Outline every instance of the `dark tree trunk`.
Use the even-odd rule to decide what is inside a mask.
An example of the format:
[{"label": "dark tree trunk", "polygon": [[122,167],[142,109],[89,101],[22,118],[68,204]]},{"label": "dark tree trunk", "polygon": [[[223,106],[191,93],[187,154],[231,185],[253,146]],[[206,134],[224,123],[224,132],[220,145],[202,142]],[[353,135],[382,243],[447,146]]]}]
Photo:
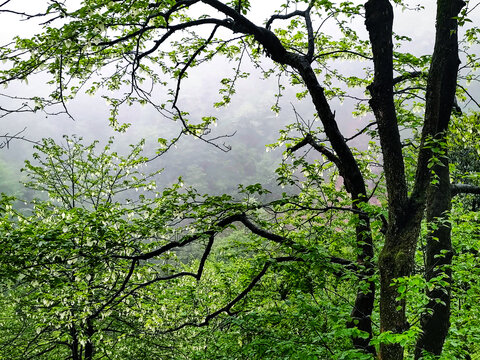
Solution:
[{"label": "dark tree trunk", "polygon": [[[442,274],[446,276],[446,285],[438,285],[432,291],[428,291],[429,303],[426,308],[432,312],[427,312],[421,317],[422,334],[417,342],[415,358],[419,359],[423,352],[440,355],[447,335],[450,323],[450,294],[451,272],[449,267],[452,258],[451,227],[448,221],[448,217],[451,206],[451,197],[448,159],[446,146],[441,148],[441,152],[429,154],[442,162],[432,167],[433,177],[429,185],[427,197],[427,220],[429,224],[429,232],[427,237],[425,277],[427,281]],[[430,140],[424,135],[423,144],[432,139],[439,144],[446,142],[446,134],[454,101],[459,62],[458,53],[458,26],[456,18],[465,3],[461,0],[437,0],[436,37],[435,46],[430,70],[427,89],[426,120],[424,134],[430,134]]]},{"label": "dark tree trunk", "polygon": [[[357,262],[360,270],[358,275],[361,282],[367,282],[369,291],[365,292],[360,285],[357,292],[354,306],[351,313],[352,320],[347,326],[354,327],[369,334],[368,338],[356,337],[353,338],[353,344],[355,348],[360,349],[371,354],[376,355],[375,347],[370,344],[372,336],[372,325],[371,316],[374,307],[375,293],[375,284],[373,278],[375,271],[373,261],[374,250],[373,249],[373,241],[370,226],[370,220],[368,215],[358,215],[358,224],[356,227],[357,248],[361,250],[357,257]],[[366,202],[366,194],[358,194],[362,196],[357,200],[355,195],[351,194],[354,201],[354,208],[357,208],[356,201],[362,202]]]},{"label": "dark tree trunk", "polygon": [[[375,68],[374,82],[368,87],[372,96],[370,104],[377,120],[382,150],[389,202],[389,221],[384,247],[379,258],[379,267],[381,278],[380,301],[380,323],[382,332],[401,333],[408,328],[404,302],[396,300],[399,295],[396,287],[392,285],[397,278],[410,275],[414,265],[414,255],[424,209],[426,205],[428,188],[428,216],[432,218],[443,216],[450,207],[450,194],[442,190],[448,183],[448,167],[437,175],[444,178],[440,188],[431,187],[431,170],[429,165],[435,155],[425,144],[433,139],[441,140],[447,130],[456,87],[458,64],[457,23],[455,18],[463,5],[461,0],[438,0],[437,29],[434,53],[428,79],[425,121],[422,133],[422,142],[418,160],[416,178],[411,197],[407,199],[407,188],[404,175],[404,167],[393,96],[393,71],[392,34],[393,10],[388,0],[369,0],[366,4],[366,26],[370,36]],[[441,351],[448,327],[448,311],[441,314],[437,310],[433,316],[423,323],[432,327],[441,322],[443,331],[432,333],[425,327],[422,345],[429,338],[428,344],[437,341],[436,352]],[[397,344],[381,344],[379,357],[383,360],[403,360],[403,348]],[[437,261],[435,255],[443,250],[450,251],[450,230],[443,227],[440,231],[444,241],[439,244],[429,244],[429,261]],[[438,293],[430,293],[433,302]],[[450,262],[448,255],[444,260]],[[433,272],[426,276],[435,276]]]},{"label": "dark tree trunk", "polygon": [[[391,286],[397,278],[408,276],[410,275],[414,265],[414,257],[416,245],[420,229],[421,217],[421,212],[416,211],[418,215],[404,222],[401,227],[395,229],[391,225],[389,228],[385,238],[385,244],[379,256],[380,284],[380,320],[381,332],[391,331],[394,334],[398,334],[408,329],[408,325],[405,308],[405,300],[397,300],[399,295],[397,286]],[[383,360],[399,360],[403,359],[403,348],[398,344],[381,344],[379,358]]]},{"label": "dark tree trunk", "polygon": [[94,346],[92,340],[92,338],[95,332],[91,320],[87,320],[87,327],[86,329],[87,341],[85,345],[85,360],[91,360],[93,359],[94,351]]},{"label": "dark tree trunk", "polygon": [[72,337],[72,343],[70,347],[72,352],[72,357],[71,355],[72,360],[80,360],[79,346],[78,335],[77,337],[77,332],[74,326],[72,324],[72,329],[71,327],[70,333]]},{"label": "dark tree trunk", "polygon": [[450,266],[452,257],[451,228],[448,217],[451,206],[451,199],[448,157],[442,157],[442,166],[438,165],[432,168],[439,182],[430,186],[427,198],[427,212],[428,230],[425,261],[425,275],[427,282],[440,275],[445,276],[446,285],[437,284],[432,290],[427,292],[430,301],[427,306],[428,311],[423,314],[421,318],[422,333],[417,343],[415,356],[418,360],[421,356],[423,351],[436,355],[440,355],[447,335],[450,323],[451,283],[451,271]]},{"label": "dark tree trunk", "polygon": [[[388,195],[388,208],[389,212],[388,223],[384,246],[379,257],[380,285],[380,329],[382,333],[387,331],[397,334],[407,329],[408,325],[405,312],[405,301],[396,301],[399,295],[396,287],[392,285],[397,278],[410,275],[414,265],[414,255],[420,227],[422,208],[415,204],[411,204],[408,200],[401,141],[398,127],[393,94],[393,45],[392,40],[393,10],[389,0],[370,0],[365,4],[366,16],[365,24],[369,33],[374,61],[374,81],[368,88],[371,94],[370,105],[377,121],[383,156],[383,163]],[[403,360],[403,348],[398,344],[381,344],[379,357],[383,360]]]}]

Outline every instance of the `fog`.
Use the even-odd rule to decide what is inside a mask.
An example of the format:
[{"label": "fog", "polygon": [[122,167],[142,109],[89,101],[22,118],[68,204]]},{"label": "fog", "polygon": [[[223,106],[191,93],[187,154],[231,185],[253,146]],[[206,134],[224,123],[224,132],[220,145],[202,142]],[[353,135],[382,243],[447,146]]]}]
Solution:
[{"label": "fog", "polygon": [[[282,158],[281,150],[266,153],[264,146],[275,141],[278,136],[278,130],[295,120],[295,110],[306,120],[314,120],[314,111],[308,97],[302,101],[297,100],[295,93],[301,89],[288,86],[288,79],[284,80],[285,90],[279,101],[282,111],[277,115],[269,109],[275,104],[278,87],[276,76],[262,80],[260,72],[250,64],[243,64],[243,70],[251,73],[250,77],[238,81],[235,95],[227,108],[216,109],[212,106],[221,96],[217,93],[220,80],[231,75],[236,64],[219,58],[195,69],[183,83],[179,104],[182,110],[190,113],[192,119],[199,119],[203,116],[214,116],[219,119],[218,126],[213,127],[210,136],[233,135],[217,141],[221,146],[224,142],[232,150],[224,152],[209,144],[191,137],[185,137],[165,155],[155,160],[155,167],[165,168],[165,183],[169,183],[178,176],[182,175],[186,184],[199,186],[201,190],[217,192],[230,191],[237,183],[266,182],[270,186],[275,187],[274,167]],[[109,110],[108,105],[100,95],[95,96],[81,95],[66,104],[71,118],[65,114],[48,116],[42,113],[13,113],[0,119],[1,133],[11,135],[21,132],[19,136],[35,141],[48,136],[60,141],[63,134],[81,136],[88,142],[98,139],[103,145],[110,136],[115,136],[117,150],[125,152],[129,144],[136,143],[142,138],[146,139],[145,156],[154,155],[158,137],[173,138],[181,129],[180,124],[167,119],[150,106],[135,105],[121,108],[119,122],[132,124],[125,133],[115,132],[108,124]],[[433,51],[434,29],[434,0],[423,2],[427,10],[418,13],[396,7],[395,32],[412,38],[413,42],[402,48],[418,55],[429,54]],[[4,163],[0,191],[8,191],[12,186],[12,177],[20,177],[20,169],[24,160],[30,157],[32,152],[32,143],[18,140],[9,142],[0,152],[0,161]],[[355,101],[333,99],[331,104],[341,129],[348,138],[373,119],[369,116],[354,118],[351,114]],[[0,17],[5,26],[1,33],[2,44],[15,35],[31,35],[37,28],[34,22],[18,22],[19,18],[4,12]],[[37,95],[47,91],[45,75],[38,75],[26,83],[11,83],[7,93],[17,96]],[[342,73],[359,75],[371,64],[366,61],[344,62],[334,64]],[[254,12],[257,23],[266,18],[268,11],[264,1]],[[350,89],[350,93],[357,97],[368,98],[363,89]],[[355,25],[361,37],[368,38],[363,24],[359,22]],[[167,89],[157,89],[159,103],[166,99]],[[13,106],[10,100],[3,95],[0,99],[3,108]],[[358,138],[357,146],[363,147],[366,139]],[[41,2],[22,0],[22,8],[26,2],[32,5]],[[328,27],[323,31],[336,31]],[[38,9],[30,8],[33,13]]]}]

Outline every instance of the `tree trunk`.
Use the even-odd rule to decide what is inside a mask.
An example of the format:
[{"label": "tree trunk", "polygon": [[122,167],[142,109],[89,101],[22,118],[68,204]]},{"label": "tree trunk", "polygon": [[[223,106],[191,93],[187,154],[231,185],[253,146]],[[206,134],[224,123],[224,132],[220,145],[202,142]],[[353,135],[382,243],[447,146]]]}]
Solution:
[{"label": "tree trunk", "polygon": [[93,359],[94,351],[94,345],[92,340],[93,334],[94,336],[95,331],[92,324],[92,320],[88,319],[87,322],[86,334],[87,336],[87,341],[85,345],[85,360],[91,360]]},{"label": "tree trunk", "polygon": [[[360,349],[371,354],[376,355],[376,348],[369,343],[372,337],[372,325],[371,316],[374,307],[375,293],[375,284],[373,277],[375,271],[373,261],[374,250],[373,249],[373,241],[371,233],[369,216],[365,214],[358,215],[358,224],[356,228],[357,247],[360,251],[357,257],[357,263],[360,269],[358,274],[360,281],[368,283],[368,291],[364,292],[361,285],[357,291],[355,302],[351,314],[352,321],[347,326],[354,327],[369,334],[368,338],[356,337],[352,338],[355,349]],[[365,201],[366,195],[360,198],[361,203]],[[354,198],[354,208],[357,208],[356,203]]]},{"label": "tree trunk", "polygon": [[76,329],[72,323],[72,326],[70,330],[70,333],[72,337],[72,343],[70,347],[72,352],[72,357],[71,355],[72,360],[80,360],[79,347],[79,343]]},{"label": "tree trunk", "polygon": [[[366,16],[365,24],[369,33],[374,63],[374,80],[368,88],[371,94],[370,105],[377,121],[379,134],[383,157],[383,164],[388,196],[388,223],[384,246],[379,257],[380,285],[380,331],[396,334],[403,332],[408,328],[404,300],[397,301],[399,295],[396,286],[392,286],[397,278],[410,275],[414,265],[414,255],[421,222],[422,209],[421,202],[411,203],[408,199],[402,148],[396,114],[393,91],[393,44],[392,40],[393,8],[388,0],[370,0],[365,4]],[[391,344],[385,343],[380,345],[380,351],[379,358],[383,360],[403,360],[403,348],[398,344]]]},{"label": "tree trunk", "polygon": [[[437,163],[432,169],[433,177],[430,181],[427,197],[427,219],[430,225],[427,238],[425,275],[427,281],[442,274],[446,276],[446,284],[436,286],[432,291],[428,291],[429,303],[426,308],[432,312],[427,312],[421,317],[422,334],[418,340],[416,348],[415,358],[419,360],[424,352],[440,355],[449,329],[450,307],[450,294],[451,272],[449,268],[452,256],[451,227],[448,221],[448,213],[451,207],[451,197],[449,173],[449,167],[446,144],[442,146],[438,146],[445,142],[456,90],[458,66],[460,62],[458,56],[458,26],[457,17],[461,9],[466,4],[461,0],[437,0],[436,39],[429,75],[426,98],[425,126],[422,137],[422,146],[427,141],[434,141],[441,152],[428,154],[429,158],[435,157],[442,163]],[[419,156],[419,162],[423,161]]]},{"label": "tree trunk", "polygon": [[[381,279],[380,298],[380,323],[382,332],[401,333],[408,328],[404,301],[397,301],[399,295],[396,287],[392,285],[397,278],[410,275],[414,265],[414,255],[428,192],[429,214],[433,219],[450,207],[450,194],[431,187],[431,164],[433,153],[426,144],[433,139],[442,139],[447,129],[454,97],[457,77],[458,65],[457,22],[455,18],[464,4],[462,0],[437,0],[437,28],[434,53],[432,59],[427,88],[425,121],[422,133],[422,141],[418,159],[415,183],[411,197],[407,198],[403,159],[393,97],[393,69],[392,36],[393,10],[388,0],[369,0],[366,4],[366,24],[372,46],[375,71],[374,81],[369,87],[372,97],[370,104],[377,120],[382,151],[389,203],[389,222],[384,246],[379,258],[379,267]],[[429,333],[427,327],[422,341],[441,342],[435,351],[441,351],[448,322],[448,313],[439,313],[427,322],[432,326],[437,322],[443,322],[442,339],[434,339],[439,333]],[[379,357],[383,360],[403,360],[403,348],[398,344],[381,344]],[[435,254],[443,249],[438,249],[436,245],[430,243],[431,261],[436,261]],[[450,239],[449,230],[441,229],[445,241],[440,247],[448,246]],[[438,173],[448,180],[448,164],[445,174]],[[436,292],[431,294],[433,302],[437,294]]]},{"label": "tree trunk", "polygon": [[445,155],[442,159],[442,165],[436,165],[433,170],[439,182],[430,186],[427,199],[427,211],[428,231],[426,247],[425,268],[425,277],[428,282],[436,277],[443,275],[446,283],[438,284],[431,290],[427,291],[429,299],[426,312],[422,315],[421,320],[422,333],[419,338],[416,347],[415,358],[420,359],[423,352],[441,356],[443,345],[447,335],[450,323],[451,283],[451,270],[450,266],[452,257],[451,226],[448,218],[451,205],[451,197],[448,159]]},{"label": "tree trunk", "polygon": [[[458,66],[457,23],[456,16],[464,4],[462,0],[438,0],[436,43],[427,87],[425,120],[418,160],[415,184],[409,198],[401,143],[396,114],[393,90],[393,46],[392,39],[393,9],[389,0],[368,0],[365,6],[365,22],[371,41],[374,65],[374,81],[369,87],[371,96],[370,104],[377,121],[383,156],[383,163],[388,195],[388,224],[385,243],[379,258],[379,265],[381,280],[380,319],[381,332],[401,333],[408,328],[404,301],[397,301],[398,293],[396,287],[391,285],[397,278],[410,275],[414,265],[414,255],[431,179],[430,174],[432,151],[424,144],[447,129],[455,90]],[[309,40],[309,52],[304,56],[287,51],[274,33],[267,29],[256,26],[233,9],[215,0],[203,1],[232,18],[231,30],[252,35],[264,47],[267,54],[276,62],[293,67],[298,71],[308,89],[327,136],[338,160],[337,164],[345,181],[345,185],[353,200],[361,202],[365,193],[364,180],[355,158],[338,128],[335,117],[311,66],[312,54],[315,44]],[[371,283],[371,291],[366,299],[359,292],[352,317],[371,334],[369,314],[371,310],[374,289]],[[381,344],[380,355],[381,360],[403,359],[403,348],[396,344]],[[362,248],[358,261],[371,266],[370,245]],[[364,241],[372,240],[359,226],[356,235],[360,245]],[[355,346],[364,346],[354,339]],[[307,27],[311,25],[304,14]],[[369,270],[362,275],[368,276]]]},{"label": "tree trunk", "polygon": [[[414,256],[421,223],[421,212],[417,211],[416,217],[411,217],[401,226],[397,228],[390,226],[387,232],[384,246],[379,256],[380,284],[380,318],[381,332],[389,331],[394,334],[399,334],[408,329],[409,325],[407,321],[405,309],[405,299],[399,300],[398,286],[392,286],[397,278],[408,276],[410,275],[414,265]],[[398,344],[381,343],[380,348],[380,354],[379,358],[382,360],[399,360],[403,359],[403,348]]]}]

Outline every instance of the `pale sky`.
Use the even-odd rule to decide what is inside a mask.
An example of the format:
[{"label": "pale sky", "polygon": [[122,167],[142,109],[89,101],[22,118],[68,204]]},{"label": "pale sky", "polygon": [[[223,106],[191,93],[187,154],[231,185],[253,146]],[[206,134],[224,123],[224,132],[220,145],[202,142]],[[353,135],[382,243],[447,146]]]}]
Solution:
[{"label": "pale sky", "polygon": [[[115,134],[107,125],[108,112],[105,102],[97,97],[81,96],[69,104],[69,108],[78,120],[74,122],[64,117],[50,117],[46,120],[44,115],[32,114],[27,115],[19,114],[0,119],[0,128],[11,133],[21,130],[24,126],[28,126],[28,136],[56,136],[63,132],[75,133],[91,137],[106,137]],[[409,36],[414,40],[404,48],[419,56],[433,51],[435,0],[422,0],[425,10],[418,13],[395,6],[395,16],[394,31],[400,34]],[[267,81],[261,82],[252,78],[239,82],[238,93],[230,107],[219,111],[211,110],[212,114],[220,117],[227,122],[230,115],[244,111],[246,117],[254,117],[256,107],[268,107],[272,104],[276,85],[276,79],[274,77]],[[223,70],[226,77],[234,64],[223,65],[221,61],[201,68],[197,74],[191,74],[188,84],[183,87],[184,91],[182,100],[186,107],[197,106],[201,95],[201,102],[206,104],[204,109],[211,109],[211,104],[218,100],[217,85]],[[117,137],[132,138],[131,142],[136,142],[137,138],[161,136],[161,132],[168,130],[170,125],[158,120],[158,115],[151,109],[136,106],[121,113],[120,120],[135,123],[131,130],[125,135],[117,135]],[[38,29],[35,25],[39,21],[19,21],[18,17],[3,13],[0,17],[2,28],[0,35],[0,42],[5,43],[14,35],[31,35]],[[277,1],[252,0],[253,18],[259,26],[270,13],[268,8],[283,1]],[[8,8],[16,8],[33,13],[42,9],[47,2],[43,0],[12,0]],[[286,121],[292,117],[290,103],[295,92],[287,90],[282,102],[285,112],[278,121]],[[271,104],[256,103],[259,99],[252,94],[252,89],[273,95]],[[345,63],[345,69],[363,68],[368,63]],[[360,18],[355,25],[362,36],[367,37],[363,22]],[[40,82],[30,81],[28,89],[37,90],[42,87]],[[337,102],[333,102],[333,108],[338,112],[349,111]],[[24,84],[20,86],[11,86],[9,90],[18,89],[25,95]],[[71,0],[66,2],[78,6],[78,0]],[[211,80],[212,74],[218,74],[215,82]],[[324,31],[329,32],[328,23]],[[276,118],[272,112],[271,119]]]}]

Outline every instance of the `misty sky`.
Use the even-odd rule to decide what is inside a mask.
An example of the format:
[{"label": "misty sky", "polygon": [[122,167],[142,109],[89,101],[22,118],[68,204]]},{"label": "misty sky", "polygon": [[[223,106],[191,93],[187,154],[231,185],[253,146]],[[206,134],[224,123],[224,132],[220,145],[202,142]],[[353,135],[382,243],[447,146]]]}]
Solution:
[{"label": "misty sky", "polygon": [[[183,109],[191,112],[194,118],[212,114],[220,118],[219,126],[215,130],[219,135],[226,129],[238,128],[237,138],[241,139],[251,131],[258,129],[268,129],[273,135],[269,142],[273,141],[279,128],[293,119],[292,103],[307,118],[311,117],[313,109],[308,100],[300,104],[295,98],[295,89],[287,89],[281,100],[282,112],[278,117],[268,110],[275,101],[274,96],[276,92],[276,78],[261,80],[254,74],[249,78],[238,83],[237,93],[228,108],[218,110],[213,108],[212,104],[219,99],[216,86],[222,77],[228,76],[235,64],[219,59],[190,73],[188,80],[183,83],[181,103]],[[13,114],[0,119],[2,133],[12,134],[26,128],[24,135],[32,139],[47,137],[60,138],[62,134],[77,134],[84,137],[90,141],[96,138],[105,139],[114,134],[121,144],[137,142],[142,136],[154,143],[157,137],[170,137],[178,131],[178,124],[173,124],[163,118],[150,107],[135,106],[131,108],[124,108],[119,118],[121,122],[132,122],[132,127],[124,134],[116,134],[108,125],[108,107],[104,100],[97,96],[82,95],[67,105],[75,121],[63,115],[56,117],[47,117],[43,114]],[[427,10],[417,13],[396,7],[394,32],[412,37],[413,41],[406,49],[417,55],[432,53],[434,36],[434,0],[421,1]],[[1,42],[6,44],[13,35],[31,35],[36,29],[35,22],[20,22],[14,16],[7,14],[0,14],[2,25]],[[353,102],[346,100],[343,104],[337,101],[331,102],[339,118],[348,119],[340,124],[347,136],[352,134],[366,123],[368,119],[353,119],[349,116]],[[21,160],[28,156],[30,146],[23,143],[15,143],[8,149],[1,150],[0,157],[7,161],[14,159]],[[11,93],[20,92],[33,94],[44,89],[42,82],[46,79],[40,77],[27,84],[13,84],[7,90]],[[236,147],[235,138],[227,140],[234,147],[230,155],[212,154],[218,151],[198,141],[197,155],[203,153],[212,158],[216,156],[223,162],[228,161],[228,156],[234,157]],[[275,5],[277,1],[252,1],[255,21],[260,24],[269,14],[266,4]],[[13,0],[11,7],[19,6],[31,12],[41,10],[42,0]],[[368,62],[345,62],[338,65],[342,71],[354,73],[367,66]],[[363,37],[367,36],[363,25],[360,21],[356,26]],[[3,104],[9,104],[5,98],[0,98]],[[333,28],[327,26],[324,31],[328,31]],[[245,70],[256,71],[247,66]]]}]

